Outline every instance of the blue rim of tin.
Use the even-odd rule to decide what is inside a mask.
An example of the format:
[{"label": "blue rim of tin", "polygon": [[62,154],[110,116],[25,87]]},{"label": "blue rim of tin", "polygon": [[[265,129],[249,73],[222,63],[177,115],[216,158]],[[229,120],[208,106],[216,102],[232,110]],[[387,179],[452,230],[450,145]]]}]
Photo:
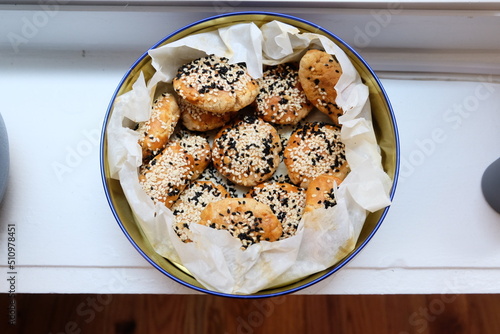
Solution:
[{"label": "blue rim of tin", "polygon": [[[100,160],[101,176],[104,187],[105,194],[113,215],[124,234],[138,252],[155,268],[171,279],[180,284],[197,291],[217,296],[224,297],[251,299],[281,296],[299,291],[314,285],[330,276],[342,268],[356,256],[366,245],[372,238],[379,229],[389,210],[390,206],[386,207],[383,211],[378,221],[373,229],[364,241],[350,254],[335,265],[333,269],[321,276],[300,286],[273,293],[254,295],[241,295],[222,293],[195,286],[180,279],[171,274],[155,262],[139,247],[126,230],[120,218],[113,205],[109,190],[107,186],[104,163],[105,159],[104,152],[104,146],[105,134],[110,115],[113,105],[118,93],[128,76],[132,71],[144,58],[148,56],[148,50],[141,57],[136,60],[122,78],[112,97],[105,116],[101,134],[100,151]],[[392,106],[384,89],[378,77],[366,61],[351,47],[336,35],[316,24],[300,18],[285,14],[271,12],[253,11],[240,12],[226,13],[209,17],[195,22],[185,26],[171,33],[152,46],[150,49],[155,49],[167,40],[186,29],[204,22],[224,17],[246,15],[265,15],[294,20],[311,26],[326,34],[345,47],[360,60],[373,77],[380,89],[387,104],[394,130],[396,154],[395,155],[395,169],[393,183],[390,193],[390,199],[393,200],[398,180],[400,164],[400,149],[399,134]]]}]

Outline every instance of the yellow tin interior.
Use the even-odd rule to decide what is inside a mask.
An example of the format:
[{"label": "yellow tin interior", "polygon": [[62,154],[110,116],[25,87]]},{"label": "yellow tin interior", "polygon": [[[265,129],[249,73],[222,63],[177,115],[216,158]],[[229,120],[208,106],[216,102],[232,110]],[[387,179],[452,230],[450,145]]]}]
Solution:
[{"label": "yellow tin interior", "polygon": [[[179,32],[165,40],[160,46],[182,38],[189,35],[243,22],[253,22],[259,26],[273,20],[278,20],[296,27],[303,32],[323,34],[331,39],[344,50],[356,68],[364,82],[369,88],[374,126],[377,138],[382,154],[383,167],[393,181],[397,178],[398,163],[397,154],[397,132],[389,104],[380,86],[362,60],[349,49],[326,33],[312,25],[290,17],[267,13],[259,13],[239,14],[218,17],[193,25]],[[109,178],[109,168],[107,160],[107,142],[104,128],[102,147],[104,181],[109,193],[109,198],[118,218],[122,224],[124,231],[137,247],[151,260],[153,265],[188,284],[201,289],[206,289],[192,277],[183,267],[173,263],[159,255],[155,252],[141,231],[135,220],[118,181]],[[116,97],[130,90],[142,71],[147,81],[153,75],[154,69],[151,65],[151,58],[147,55],[139,61],[124,80],[116,95]],[[258,292],[254,295],[271,295],[284,293],[306,286],[334,270],[342,264],[341,260],[336,265],[289,285]],[[351,253],[357,252],[372,235],[384,213],[384,209],[377,212],[369,214],[357,242],[356,247]],[[112,112],[113,100],[112,102],[106,123]],[[344,258],[348,258],[349,254]]]}]

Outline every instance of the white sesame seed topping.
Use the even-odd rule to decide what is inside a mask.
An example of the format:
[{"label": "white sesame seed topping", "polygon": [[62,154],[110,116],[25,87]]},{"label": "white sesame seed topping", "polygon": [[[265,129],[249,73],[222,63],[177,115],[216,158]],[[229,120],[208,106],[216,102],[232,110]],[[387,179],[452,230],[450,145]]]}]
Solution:
[{"label": "white sesame seed topping", "polygon": [[[224,128],[219,133],[214,141],[212,152],[214,163],[221,174],[227,177],[232,181],[238,184],[251,185],[262,182],[271,177],[278,166],[281,147],[279,136],[274,128],[269,124],[257,118],[245,117],[244,119]],[[252,180],[245,180],[250,177]],[[246,184],[247,181],[253,184]]]},{"label": "white sesame seed topping", "polygon": [[345,153],[345,147],[340,138],[340,130],[333,126],[322,123],[305,123],[302,127],[298,128],[292,135],[285,151],[287,158],[287,167],[290,171],[299,174],[304,180],[311,180],[321,174],[332,172],[339,172],[342,165],[346,164]]},{"label": "white sesame seed topping", "polygon": [[268,114],[272,119],[272,121],[278,123],[282,120],[288,123],[292,120],[289,114],[298,116],[300,111],[308,102],[305,94],[300,87],[298,75],[298,71],[289,65],[280,65],[271,68],[265,71],[263,77],[258,80],[260,89],[256,99],[257,110],[259,114],[269,120]]},{"label": "white sesame seed topping", "polygon": [[[244,89],[252,79],[243,66],[238,64],[230,64],[228,59],[224,57],[218,57],[214,55],[209,56],[197,59],[179,68],[176,78],[185,80],[186,84],[198,91],[199,96],[203,97],[209,92],[217,94],[217,91],[222,91],[229,92],[233,97],[236,91]],[[186,97],[185,92],[177,89],[177,93],[182,97]]]},{"label": "white sesame seed topping", "polygon": [[185,242],[191,240],[191,233],[189,229],[190,225],[200,222],[200,214],[205,207],[210,203],[228,197],[228,193],[220,186],[218,187],[213,183],[209,181],[197,181],[190,184],[182,193],[179,198],[172,207],[172,209],[175,219],[174,229],[181,240]]},{"label": "white sesame seed topping", "polygon": [[295,235],[299,222],[300,222],[305,205],[305,191],[292,185],[283,183],[265,183],[253,188],[249,195],[258,201],[269,206],[280,221],[283,229],[283,233],[280,240]]}]

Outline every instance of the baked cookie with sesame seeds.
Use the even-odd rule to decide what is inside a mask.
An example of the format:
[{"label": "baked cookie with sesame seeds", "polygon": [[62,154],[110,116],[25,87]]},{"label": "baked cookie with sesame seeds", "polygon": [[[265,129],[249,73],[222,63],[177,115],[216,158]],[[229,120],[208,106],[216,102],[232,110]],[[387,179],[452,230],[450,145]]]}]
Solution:
[{"label": "baked cookie with sesame seeds", "polygon": [[173,81],[173,86],[177,94],[190,103],[204,110],[216,113],[224,113],[237,111],[251,104],[257,95],[258,91],[258,86],[257,81],[250,76],[245,66],[241,64],[231,64],[227,58],[213,55],[208,56],[197,59],[180,67]]},{"label": "baked cookie with sesame seeds", "polygon": [[211,161],[211,147],[208,139],[203,136],[193,133],[189,131],[179,131],[172,136],[172,142],[178,143],[184,150],[185,154],[189,156],[193,159],[192,175],[191,180],[197,179],[203,172],[207,168]]},{"label": "baked cookie with sesame seeds", "polygon": [[303,188],[307,188],[312,180],[321,174],[336,173],[343,178],[349,172],[349,167],[345,155],[345,146],[340,137],[340,129],[335,126],[321,122],[308,122],[303,124],[293,131],[284,150],[284,162],[287,168],[289,177],[293,183]]},{"label": "baked cookie with sesame seeds", "polygon": [[331,174],[322,174],[317,177],[311,181],[305,195],[305,207],[304,212],[310,212],[318,208],[323,208],[327,209],[336,205],[337,203],[335,197],[335,189],[341,184],[343,180],[339,177],[335,175]]},{"label": "baked cookie with sesame seeds", "polygon": [[319,110],[327,115],[336,124],[338,124],[338,117],[342,115],[343,111],[336,103],[337,94],[335,87],[342,74],[342,69],[336,57],[320,50],[313,49],[307,51],[300,60],[298,73],[300,82],[309,101]]},{"label": "baked cookie with sesame seeds", "polygon": [[208,204],[206,208],[201,212],[199,223],[206,226],[221,230],[227,230],[234,237],[239,238],[242,244],[242,249],[246,249],[250,245],[264,241],[276,241],[282,236],[282,228],[281,224],[276,216],[268,206],[253,199],[249,198],[227,198]]},{"label": "baked cookie with sesame seeds", "polygon": [[223,126],[224,125],[229,122],[236,112],[220,113],[215,113],[209,112],[197,107],[192,104],[181,98],[178,102],[181,118],[182,124],[188,129],[192,131],[196,131],[201,132],[213,130]]},{"label": "baked cookie with sesame seeds", "polygon": [[195,163],[192,155],[186,154],[186,151],[179,143],[171,142],[166,147],[161,154],[156,155],[149,163],[141,167],[139,175],[139,181],[143,189],[150,198],[155,202],[163,202],[167,208],[170,208],[192,178],[194,173],[193,171]]},{"label": "baked cookie with sesame seeds", "polygon": [[183,242],[190,242],[192,238],[191,236],[190,225],[199,222],[201,213],[209,203],[217,201],[229,197],[229,194],[222,185],[215,184],[210,181],[195,181],[190,183],[173,205],[171,209],[175,218],[175,221],[173,227],[176,233]]},{"label": "baked cookie with sesame seeds", "polygon": [[215,168],[224,176],[234,183],[238,185],[251,187],[263,182],[272,177],[278,167],[280,161],[281,143],[280,137],[276,129],[270,124],[255,116],[246,116],[243,118],[235,121],[223,127],[215,136],[212,147],[212,157]]},{"label": "baked cookie with sesame seeds", "polygon": [[139,141],[142,150],[143,161],[149,161],[156,155],[161,152],[166,145],[175,128],[180,116],[180,111],[175,98],[172,94],[164,93],[154,101],[151,107],[151,113],[150,117],[147,121],[139,123],[137,130],[135,130],[141,134]]},{"label": "baked cookie with sesame seeds", "polygon": [[268,205],[281,223],[283,231],[280,240],[295,235],[305,207],[305,190],[288,183],[266,182],[253,187],[245,196],[248,198],[252,198],[261,203]]},{"label": "baked cookie with sesame seeds", "polygon": [[268,68],[264,73],[262,78],[258,79],[259,87],[259,93],[256,98],[255,102],[257,113],[263,120],[278,124],[296,124],[302,119],[307,116],[314,106],[308,101],[298,77],[298,66],[294,63],[287,63]]},{"label": "baked cookie with sesame seeds", "polygon": [[170,208],[190,181],[196,180],[211,162],[211,148],[207,138],[184,131],[172,135],[172,139],[161,153],[157,155],[148,163],[141,166],[139,177],[140,183],[147,194],[156,202],[163,202],[167,208]]}]

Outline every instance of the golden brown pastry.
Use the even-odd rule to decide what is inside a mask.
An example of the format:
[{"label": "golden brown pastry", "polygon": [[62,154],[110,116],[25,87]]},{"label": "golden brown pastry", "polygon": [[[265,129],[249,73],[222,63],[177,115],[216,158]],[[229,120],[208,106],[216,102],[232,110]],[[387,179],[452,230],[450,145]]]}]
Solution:
[{"label": "golden brown pastry", "polygon": [[221,129],[215,137],[212,147],[212,156],[215,168],[224,176],[237,185],[252,186],[265,181],[273,175],[277,168],[280,161],[281,144],[279,135],[273,126],[257,117],[251,116],[247,116],[242,119],[227,125]]},{"label": "golden brown pastry", "polygon": [[174,96],[165,92],[153,102],[151,113],[149,120],[139,123],[137,131],[141,134],[139,141],[142,151],[143,160],[146,162],[150,160],[156,155],[161,152],[166,145],[175,128],[180,116],[180,111]]},{"label": "golden brown pastry", "polygon": [[234,237],[239,238],[242,244],[242,249],[246,249],[250,245],[264,241],[275,241],[279,239],[282,234],[282,227],[277,217],[268,206],[250,198],[229,198],[210,203],[201,213],[199,223],[213,228],[227,230]]},{"label": "golden brown pastry", "polygon": [[182,132],[175,135],[162,152],[145,165],[141,166],[139,177],[140,183],[147,194],[155,201],[163,202],[167,208],[170,208],[191,180],[195,180],[205,169],[211,161],[211,151],[207,138],[187,132]]},{"label": "golden brown pastry", "polygon": [[176,76],[173,80],[173,86],[178,95],[190,103],[204,110],[216,113],[224,113],[237,111],[247,106],[253,102],[258,92],[258,83],[248,73],[245,66],[238,64],[230,64],[228,59],[224,57],[218,57],[214,55],[211,55],[195,60],[180,67]]},{"label": "golden brown pastry", "polygon": [[139,176],[139,180],[145,192],[150,196],[153,201],[164,203],[167,208],[171,207],[182,191],[193,177],[194,161],[193,157],[187,154],[185,149],[178,143],[172,142],[160,154],[156,156],[147,164],[142,167]]},{"label": "golden brown pastry", "polygon": [[235,112],[221,113],[214,113],[203,110],[191,104],[183,99],[179,99],[178,103],[180,109],[182,124],[188,129],[194,131],[207,131],[215,129],[221,127],[231,120],[231,119],[235,114]]},{"label": "golden brown pastry", "polygon": [[263,120],[278,124],[295,124],[308,115],[314,106],[308,101],[298,77],[298,70],[296,64],[289,63],[270,67],[264,72],[263,77],[258,80],[259,84],[259,93],[256,99],[256,105],[257,113]]},{"label": "golden brown pastry", "polygon": [[171,208],[175,217],[174,230],[182,241],[187,242],[191,241],[191,233],[189,228],[191,224],[199,223],[201,213],[209,203],[230,197],[225,188],[221,185],[217,185],[210,181],[194,181],[183,191],[178,199]]},{"label": "golden brown pastry", "polygon": [[337,94],[335,87],[342,74],[342,69],[338,61],[335,56],[329,54],[324,51],[312,49],[307,51],[300,61],[299,68],[299,79],[306,95],[309,101],[318,109],[327,115],[336,124],[338,124],[338,117],[342,115],[343,111],[336,103]]},{"label": "golden brown pastry", "polygon": [[295,235],[299,223],[301,219],[305,204],[305,191],[302,189],[288,183],[282,183],[267,182],[258,185],[252,188],[246,195],[247,198],[252,198],[264,204],[268,205],[281,223],[283,231],[280,239],[284,239],[289,237]]},{"label": "golden brown pastry", "polygon": [[340,130],[335,126],[321,122],[308,122],[297,128],[292,134],[284,151],[284,161],[288,171],[288,174],[292,182],[300,187],[307,188],[310,182],[319,175],[327,173],[338,173],[343,179],[349,170],[345,155],[345,147],[340,138]]},{"label": "golden brown pastry", "polygon": [[337,187],[342,183],[342,179],[335,175],[329,174],[322,174],[317,177],[311,181],[307,190],[305,199],[306,205],[304,212],[309,212],[314,210],[318,208],[323,208],[327,209],[336,205],[337,204],[334,192]]},{"label": "golden brown pastry", "polygon": [[210,144],[206,138],[204,137],[188,131],[180,131],[173,136],[172,141],[177,143],[184,149],[186,154],[192,157],[193,161],[193,165],[191,181],[197,179],[200,175],[207,167],[211,161],[211,149]]}]

